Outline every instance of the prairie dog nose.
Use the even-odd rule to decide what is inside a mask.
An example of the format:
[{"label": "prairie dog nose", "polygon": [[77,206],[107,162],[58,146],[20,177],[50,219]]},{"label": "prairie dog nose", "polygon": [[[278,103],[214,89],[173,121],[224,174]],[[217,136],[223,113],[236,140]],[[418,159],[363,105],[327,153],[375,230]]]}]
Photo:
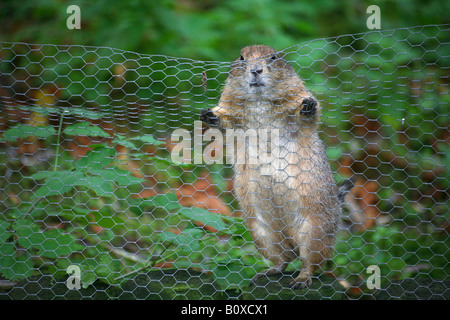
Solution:
[{"label": "prairie dog nose", "polygon": [[251,68],[250,72],[254,75],[256,76],[257,75],[262,73],[263,72],[263,68],[259,66],[254,66],[256,67]]}]

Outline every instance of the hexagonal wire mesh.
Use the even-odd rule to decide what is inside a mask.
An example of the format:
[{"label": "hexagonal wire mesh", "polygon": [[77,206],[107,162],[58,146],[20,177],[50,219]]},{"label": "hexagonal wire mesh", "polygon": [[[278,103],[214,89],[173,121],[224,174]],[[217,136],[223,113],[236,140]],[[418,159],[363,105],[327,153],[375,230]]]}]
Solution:
[{"label": "hexagonal wire mesh", "polygon": [[[205,164],[202,154],[211,142],[202,135],[208,127],[197,124],[202,109],[217,106],[231,64],[141,54],[102,47],[43,45],[20,43],[0,43],[1,75],[1,113],[0,272],[2,298],[56,298],[67,297],[195,299],[226,298],[238,291],[242,298],[360,298],[449,298],[448,283],[449,272],[448,133],[449,122],[448,95],[448,25],[377,31],[310,41],[282,50],[288,60],[320,103],[322,115],[318,132],[327,147],[326,154],[336,181],[357,177],[355,186],[346,198],[333,255],[323,266],[324,272],[315,274],[310,289],[294,289],[287,287],[302,266],[301,259],[288,265],[284,276],[276,275],[260,278],[253,287],[248,285],[253,276],[272,265],[257,249],[247,229],[233,183],[233,165],[221,162]],[[179,141],[171,133],[182,128],[191,163],[178,163],[170,156],[179,152]],[[265,233],[269,241],[276,242],[275,230]],[[273,207],[265,218],[280,208]],[[440,287],[436,293],[431,285]]]}]

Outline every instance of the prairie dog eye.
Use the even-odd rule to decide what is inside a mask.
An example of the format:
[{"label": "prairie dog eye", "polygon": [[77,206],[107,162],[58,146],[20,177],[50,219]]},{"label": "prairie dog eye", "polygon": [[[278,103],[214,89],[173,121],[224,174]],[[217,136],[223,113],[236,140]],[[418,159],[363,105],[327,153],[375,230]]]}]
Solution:
[{"label": "prairie dog eye", "polygon": [[275,54],[271,56],[271,60],[273,61],[278,59],[278,58],[277,54]]},{"label": "prairie dog eye", "polygon": [[242,61],[246,59],[242,56],[244,55],[240,55],[240,60],[242,60]]}]

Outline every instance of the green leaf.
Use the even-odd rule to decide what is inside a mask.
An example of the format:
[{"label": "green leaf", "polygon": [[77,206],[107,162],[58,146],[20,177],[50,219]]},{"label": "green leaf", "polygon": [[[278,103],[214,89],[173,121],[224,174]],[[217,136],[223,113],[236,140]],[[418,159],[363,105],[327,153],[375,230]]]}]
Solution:
[{"label": "green leaf", "polygon": [[159,207],[163,208],[168,211],[175,209],[179,209],[182,208],[178,202],[175,192],[164,194],[142,199],[130,199],[129,202],[131,211],[139,215],[145,212],[151,212],[153,207]]},{"label": "green leaf", "polygon": [[100,119],[105,116],[103,113],[96,111],[91,111],[84,108],[72,108],[74,107],[69,108],[51,107],[50,106],[46,107],[32,106],[20,106],[19,109],[35,112],[40,114],[44,116],[48,116],[52,114],[59,114],[63,113],[65,115],[71,115],[85,118],[94,120],[96,119]]},{"label": "green leaf", "polygon": [[72,115],[81,117],[89,119],[94,120],[100,119],[106,115],[102,112],[87,110],[84,108],[71,108],[69,109],[64,109],[65,114],[67,113]]},{"label": "green leaf", "polygon": [[188,254],[192,252],[200,250],[200,244],[199,239],[204,235],[204,231],[194,228],[189,228],[178,234],[166,231],[159,234],[159,238],[161,242],[169,242],[177,246],[177,250],[180,249],[183,254]]},{"label": "green leaf", "polygon": [[229,231],[228,225],[224,222],[219,214],[212,213],[205,209],[194,207],[190,208],[182,207],[179,212],[179,213],[188,218],[192,220],[199,221],[204,224],[212,227],[218,230],[218,231],[225,232]]},{"label": "green leaf", "polygon": [[116,153],[115,149],[106,146],[100,145],[94,146],[94,150],[89,151],[84,157],[75,162],[75,167],[82,169],[97,170],[101,170],[109,165],[115,157]]},{"label": "green leaf", "polygon": [[37,197],[44,197],[54,195],[61,195],[71,190],[74,186],[78,185],[83,182],[84,177],[82,172],[76,171],[52,171],[40,172],[31,176],[36,180],[45,179],[45,184],[35,191],[34,196]]},{"label": "green leaf", "polygon": [[122,264],[119,259],[112,258],[109,254],[102,253],[97,255],[95,259],[87,259],[82,262],[81,267],[81,279],[82,287],[86,288],[97,280],[100,280],[107,283],[111,284],[115,282],[114,279],[119,275],[122,268]]},{"label": "green leaf", "polygon": [[112,257],[106,254],[101,254],[99,260],[97,267],[95,268],[95,272],[99,278],[107,278],[111,272],[110,266],[113,261]]},{"label": "green leaf", "polygon": [[60,256],[67,255],[82,250],[84,246],[77,244],[75,239],[70,235],[65,233],[59,229],[55,229],[44,231],[39,230],[39,227],[28,219],[19,219],[13,226],[17,233],[19,245],[27,249],[37,249],[39,254],[48,258],[56,258]]},{"label": "green leaf", "polygon": [[8,231],[8,229],[11,224],[5,221],[1,220],[0,221],[0,243],[3,243],[7,241],[12,235],[12,233]]},{"label": "green leaf", "polygon": [[55,107],[47,106],[41,107],[43,106],[19,106],[19,109],[30,111],[37,113],[43,116],[48,116],[52,114],[59,113],[60,113],[60,109]]},{"label": "green leaf", "polygon": [[116,183],[121,186],[128,186],[132,184],[135,184],[140,183],[145,181],[144,179],[138,178],[132,175],[133,174],[129,171],[120,169],[121,168],[113,167],[108,167],[110,168],[106,168],[103,170],[95,171],[91,171],[91,173],[100,175],[103,179],[108,181],[112,181]]},{"label": "green leaf", "polygon": [[229,230],[226,230],[225,233],[230,235],[234,238],[241,237],[246,241],[252,242],[252,238],[250,233],[248,229],[245,225],[244,223],[244,219],[239,217],[223,216],[222,215],[222,219],[226,221],[229,226]]},{"label": "green leaf", "polygon": [[51,136],[56,134],[56,130],[50,126],[38,126],[36,127],[28,125],[22,124],[18,124],[12,128],[5,131],[3,139],[7,141],[13,141],[17,139],[22,139],[26,138],[30,136],[34,136],[40,138],[47,138]]},{"label": "green leaf", "polygon": [[182,208],[178,202],[177,196],[176,196],[175,192],[170,192],[172,193],[168,193],[160,195],[155,196],[148,199],[148,200],[152,202],[155,206],[162,207],[169,211],[173,209],[175,209]]},{"label": "green leaf", "polygon": [[160,141],[155,139],[152,135],[143,135],[141,136],[137,136],[132,138],[133,140],[137,140],[145,143],[152,144],[156,146],[160,145],[164,145],[165,143],[164,141]]},{"label": "green leaf", "polygon": [[226,258],[220,258],[215,266],[212,270],[212,275],[217,283],[219,284],[222,289],[240,288],[249,284],[251,277],[250,273],[250,269],[244,265],[238,260],[234,260],[228,257]]},{"label": "green leaf", "polygon": [[115,134],[113,141],[113,143],[115,143],[131,149],[138,149],[128,138],[124,136],[119,134]]},{"label": "green leaf", "polygon": [[39,232],[39,227],[33,222],[28,219],[24,218],[23,218],[16,220],[16,221],[13,225],[13,229],[16,231],[18,236],[26,238],[30,236],[34,233]]},{"label": "green leaf", "polygon": [[120,274],[120,273],[124,268],[121,261],[117,258],[113,258],[109,255],[106,254],[100,257],[100,263],[104,264],[108,268],[109,272],[103,280],[108,284],[112,284],[116,283],[116,279]]},{"label": "green leaf", "polygon": [[65,233],[59,229],[53,229],[43,232],[45,240],[42,244],[43,251],[41,254],[46,257],[51,258],[56,258],[62,256],[66,256],[71,254],[82,250],[85,248],[83,245],[77,244],[75,239],[69,234]]},{"label": "green leaf", "polygon": [[[54,195],[60,195],[69,191],[76,186],[83,186],[96,192],[100,196],[112,196],[113,188],[110,180],[106,177],[98,176],[104,174],[104,170],[100,170],[86,171],[82,170],[64,171],[52,171],[40,172],[31,176],[35,179],[46,179],[44,185],[37,189],[34,195],[38,197],[42,197]],[[127,181],[132,181],[130,177]],[[99,166],[103,164],[95,164]],[[111,172],[115,170],[111,168]],[[86,173],[92,174],[90,176]]]},{"label": "green leaf", "polygon": [[108,210],[102,210],[100,211],[92,211],[91,214],[93,215],[95,220],[97,224],[103,228],[107,229],[111,229],[118,226],[122,225],[124,222],[124,220],[117,216],[109,216],[114,213],[110,212],[112,213],[105,212]]},{"label": "green leaf", "polygon": [[104,131],[104,130],[97,126],[93,126],[88,122],[81,122],[76,124],[72,125],[66,127],[63,132],[68,135],[73,136],[81,136],[102,137],[109,137],[109,134]]},{"label": "green leaf", "polygon": [[337,148],[328,148],[326,151],[327,155],[330,160],[338,160],[341,155],[341,151]]},{"label": "green leaf", "polygon": [[211,169],[209,173],[209,177],[210,177],[213,183],[213,184],[217,186],[221,192],[225,192],[228,185],[229,180],[227,180],[224,176],[224,169],[223,171],[224,166],[217,164],[213,164],[209,167],[211,167]]},{"label": "green leaf", "polygon": [[42,233],[38,231],[26,237],[24,237],[19,231],[18,234],[19,236],[17,240],[18,240],[19,245],[27,249],[31,249],[35,248],[41,251],[42,251],[42,249],[41,244],[45,241],[45,237]]},{"label": "green leaf", "polygon": [[15,248],[13,243],[2,243],[4,244],[0,244],[0,255],[1,259],[0,260],[0,266],[5,267],[10,267],[12,263],[10,258],[11,258],[15,251]]},{"label": "green leaf", "polygon": [[4,244],[0,244],[0,273],[6,278],[15,281],[32,276],[33,272],[33,265],[31,257],[26,253],[22,255],[18,256],[13,243],[6,243]]},{"label": "green leaf", "polygon": [[95,270],[97,263],[91,259],[87,259],[89,260],[84,260],[81,267],[81,279],[82,287],[85,289],[90,285],[94,283],[97,279],[98,278],[94,270]]},{"label": "green leaf", "polygon": [[27,254],[24,255],[16,256],[15,257],[15,262],[13,266],[11,271],[14,273],[14,276],[9,279],[13,280],[25,278],[27,278],[33,275],[33,262],[31,256]]},{"label": "green leaf", "polygon": [[84,176],[82,180],[78,181],[75,185],[80,186],[84,186],[94,191],[97,195],[102,196],[109,197],[113,195],[113,188],[111,182],[107,181],[106,182],[103,178],[96,176]]},{"label": "green leaf", "polygon": [[184,163],[176,164],[169,158],[163,158],[155,156],[154,157],[153,155],[152,160],[155,164],[161,164],[171,166],[175,166],[185,168],[191,168],[195,166],[194,164],[190,163]]}]

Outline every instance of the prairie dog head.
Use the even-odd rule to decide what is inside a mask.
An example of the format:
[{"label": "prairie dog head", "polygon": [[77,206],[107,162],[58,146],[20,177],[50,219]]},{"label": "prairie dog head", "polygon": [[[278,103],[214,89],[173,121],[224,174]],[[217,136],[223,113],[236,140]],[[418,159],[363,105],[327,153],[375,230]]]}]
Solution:
[{"label": "prairie dog head", "polygon": [[286,86],[295,85],[293,82],[298,82],[299,80],[293,69],[289,63],[285,61],[279,53],[271,47],[262,45],[255,45],[244,47],[241,51],[240,57],[235,60],[231,68],[228,83],[231,87],[235,96],[241,98],[270,100],[280,98],[286,90]]}]

